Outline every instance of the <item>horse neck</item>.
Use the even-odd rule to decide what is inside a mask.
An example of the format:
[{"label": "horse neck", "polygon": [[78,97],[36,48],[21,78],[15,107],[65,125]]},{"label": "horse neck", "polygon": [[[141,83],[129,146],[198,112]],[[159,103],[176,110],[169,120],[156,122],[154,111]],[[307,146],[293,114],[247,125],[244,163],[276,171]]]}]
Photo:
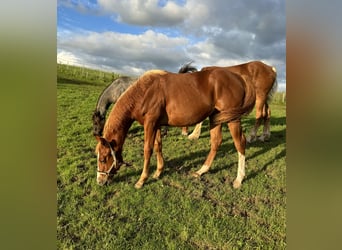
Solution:
[{"label": "horse neck", "polygon": [[129,129],[134,121],[131,117],[133,110],[134,106],[127,104],[125,98],[121,98],[116,104],[110,113],[105,125],[103,133],[103,137],[109,141],[115,140],[118,148],[121,149],[124,142]]},{"label": "horse neck", "polygon": [[113,89],[115,86],[115,81],[107,87],[102,93],[99,98],[96,107],[96,111],[99,111],[101,115],[105,115],[108,108],[114,101],[112,97],[112,93]]}]

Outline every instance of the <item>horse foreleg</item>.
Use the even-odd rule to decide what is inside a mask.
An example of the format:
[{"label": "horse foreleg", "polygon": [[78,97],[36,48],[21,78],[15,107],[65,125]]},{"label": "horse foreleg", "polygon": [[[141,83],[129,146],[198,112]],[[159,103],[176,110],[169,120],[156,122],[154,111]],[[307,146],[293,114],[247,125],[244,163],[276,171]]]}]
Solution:
[{"label": "horse foreleg", "polygon": [[198,123],[195,127],[194,130],[188,137],[188,139],[193,140],[198,139],[201,133],[201,127],[203,122]]},{"label": "horse foreleg", "polygon": [[210,136],[211,148],[206,160],[202,167],[197,171],[192,176],[199,177],[203,174],[209,171],[211,165],[216,155],[218,149],[222,142],[222,125],[220,124],[221,125],[216,125],[216,126],[210,129]]},{"label": "horse foreleg", "polygon": [[162,153],[162,147],[161,132],[159,128],[156,133],[156,137],[154,143],[154,150],[157,156],[157,168],[153,176],[153,178],[158,179],[163,170],[164,166],[164,161]]},{"label": "horse foreleg", "polygon": [[151,122],[146,122],[145,120],[144,133],[144,161],[143,170],[141,174],[140,178],[136,184],[135,183],[135,188],[139,189],[140,188],[142,187],[144,183],[147,179],[149,175],[149,169],[150,159],[153,152],[153,147],[156,134],[155,127],[154,129],[154,124]]},{"label": "horse foreleg", "polygon": [[238,154],[238,167],[237,176],[233,183],[233,187],[238,189],[241,185],[242,181],[245,176],[245,154],[246,140],[244,135],[242,132],[241,123],[242,122],[238,121],[236,122],[232,122],[228,123],[229,129],[233,139],[236,150],[237,148]]},{"label": "horse foreleg", "polygon": [[182,127],[182,135],[187,136],[188,134],[188,127]]}]

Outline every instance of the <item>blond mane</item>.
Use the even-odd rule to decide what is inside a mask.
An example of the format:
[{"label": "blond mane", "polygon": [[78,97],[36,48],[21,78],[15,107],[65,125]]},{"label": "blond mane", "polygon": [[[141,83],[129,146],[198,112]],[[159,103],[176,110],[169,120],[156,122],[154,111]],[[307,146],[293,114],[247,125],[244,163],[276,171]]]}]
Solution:
[{"label": "blond mane", "polygon": [[166,72],[168,71],[157,69],[151,69],[153,70],[149,70],[144,73],[141,77],[144,77],[148,75],[152,75],[156,74],[163,75],[169,72]]}]

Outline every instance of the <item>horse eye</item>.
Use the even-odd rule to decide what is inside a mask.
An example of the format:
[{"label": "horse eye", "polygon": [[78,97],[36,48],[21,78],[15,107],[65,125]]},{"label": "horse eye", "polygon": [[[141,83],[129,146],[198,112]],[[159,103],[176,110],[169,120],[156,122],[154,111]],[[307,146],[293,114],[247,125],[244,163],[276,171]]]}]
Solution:
[{"label": "horse eye", "polygon": [[100,163],[104,163],[107,162],[103,159],[104,160],[100,160],[99,159]]}]

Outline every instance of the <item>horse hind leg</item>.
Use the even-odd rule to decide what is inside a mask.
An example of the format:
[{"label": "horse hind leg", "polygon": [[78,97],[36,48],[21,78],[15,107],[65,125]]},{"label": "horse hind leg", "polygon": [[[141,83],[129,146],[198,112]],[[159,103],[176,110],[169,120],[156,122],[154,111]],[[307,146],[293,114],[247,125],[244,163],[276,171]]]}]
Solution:
[{"label": "horse hind leg", "polygon": [[234,142],[235,148],[237,149],[238,153],[238,165],[237,176],[233,183],[233,186],[235,189],[241,187],[242,180],[244,179],[245,175],[245,169],[246,165],[245,160],[245,154],[246,140],[244,134],[242,133],[241,122],[239,121],[235,121],[237,122],[232,122],[228,123],[228,126]]},{"label": "horse hind leg", "polygon": [[222,142],[222,125],[220,124],[210,129],[210,136],[211,148],[209,153],[205,162],[200,169],[193,174],[194,177],[199,177],[205,173],[209,171],[211,165],[216,155],[218,149]]},{"label": "horse hind leg", "polygon": [[256,102],[256,120],[254,126],[250,131],[249,134],[246,139],[248,143],[252,143],[252,142],[256,141],[257,137],[257,133],[260,126],[262,122],[263,118],[263,108],[265,101],[266,100],[261,99],[257,99]]},{"label": "horse hind leg", "polygon": [[196,125],[193,131],[188,137],[188,139],[193,140],[197,140],[199,137],[201,133],[201,129],[202,125],[203,122],[201,122],[197,124]]},{"label": "horse hind leg", "polygon": [[154,144],[154,148],[157,158],[157,168],[153,176],[154,179],[158,179],[163,170],[164,166],[164,161],[162,153],[162,147],[161,132],[159,128],[156,133],[156,136]]},{"label": "horse hind leg", "polygon": [[264,122],[263,133],[258,139],[261,141],[267,141],[269,140],[271,135],[270,130],[270,123],[271,111],[268,104],[266,102],[264,108],[263,113],[263,117],[264,115],[263,122]]}]

